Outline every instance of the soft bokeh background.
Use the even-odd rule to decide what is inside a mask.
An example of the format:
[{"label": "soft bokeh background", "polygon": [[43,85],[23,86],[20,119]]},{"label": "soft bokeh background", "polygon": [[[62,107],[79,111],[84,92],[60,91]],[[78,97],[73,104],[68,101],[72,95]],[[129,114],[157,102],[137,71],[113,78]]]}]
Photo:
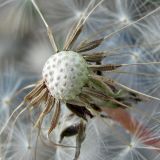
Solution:
[{"label": "soft bokeh background", "polygon": [[[48,39],[44,25],[32,4],[30,0],[0,0],[0,96],[0,129],[2,129],[9,116],[18,104],[22,101],[24,96],[29,91],[27,90],[18,95],[15,95],[19,89],[27,85],[34,83],[41,78],[41,72],[45,62],[54,52]],[[100,51],[110,55],[101,62],[103,63],[126,64],[160,61],[160,0],[103,0],[102,2],[88,18],[81,34],[74,46],[78,46],[83,40],[94,40],[98,38],[106,37],[106,40],[93,52]],[[137,126],[135,134],[131,134],[118,123],[112,120],[96,118],[89,120],[87,127],[86,138],[81,148],[80,160],[153,160],[160,160],[160,148],[150,145],[146,145],[146,142],[151,140],[158,141],[160,133],[160,115],[159,102],[155,100],[150,101],[146,100],[145,102],[139,104],[128,112],[141,124],[151,131],[151,135],[148,139],[137,136],[141,134],[142,130],[141,125]],[[34,129],[32,125],[32,120],[28,112],[23,113],[14,127],[14,129],[11,123],[0,137],[0,160],[7,160],[71,160],[74,156],[75,137],[67,138],[63,143],[72,147],[55,146],[54,142],[58,144],[60,131],[67,126],[75,123],[79,120],[76,116],[69,120],[66,117],[71,113],[64,107],[61,117],[61,124],[57,128],[49,139],[46,137],[47,127],[50,121],[49,115],[43,125],[42,136],[38,136],[38,130]],[[80,17],[90,2],[91,5],[89,11],[101,1],[99,0],[36,0],[37,3],[46,20],[52,29],[59,49],[61,50],[66,39],[67,34]],[[153,96],[159,97],[160,77],[160,64],[149,64],[144,66],[140,65],[125,67],[121,67],[118,71],[103,73],[104,76],[110,77],[129,87]],[[10,137],[5,137],[7,132],[12,133]],[[126,29],[119,31],[119,29],[127,25]],[[140,21],[136,21],[145,15],[146,17]],[[115,34],[110,36],[111,32]]]}]

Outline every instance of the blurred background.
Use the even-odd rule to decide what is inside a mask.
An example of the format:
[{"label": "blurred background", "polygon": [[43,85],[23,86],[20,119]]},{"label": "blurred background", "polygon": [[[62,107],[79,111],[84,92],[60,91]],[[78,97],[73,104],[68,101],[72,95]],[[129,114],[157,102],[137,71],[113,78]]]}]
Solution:
[{"label": "blurred background", "polygon": [[[102,60],[102,64],[110,63],[117,64],[127,64],[160,61],[160,1],[158,0],[78,0],[35,0],[40,10],[53,32],[59,50],[62,50],[68,33],[78,20],[89,4],[91,4],[88,13],[99,3],[101,3],[87,19],[82,32],[73,47],[76,48],[83,40],[95,40],[106,36],[106,40],[96,49],[86,54],[92,54],[98,51],[103,52],[110,55]],[[55,53],[49,41],[45,27],[39,15],[30,0],[0,0],[0,130],[16,106],[21,102],[28,91],[25,91],[16,97],[15,94],[18,90],[41,79],[41,74],[44,63],[51,55]],[[86,139],[81,150],[80,160],[86,160],[90,159],[95,160],[159,160],[160,156],[159,152],[160,148],[149,147],[144,145],[144,139],[139,140],[135,135],[129,134],[123,127],[111,120],[108,126],[96,118],[89,121],[87,128]],[[5,160],[35,160],[35,152],[38,160],[71,160],[74,154],[74,150],[70,148],[53,147],[52,141],[58,141],[60,126],[55,132],[51,140],[41,141],[36,142],[37,134],[37,130],[29,134],[33,129],[28,115],[20,119],[13,132],[13,138],[7,139],[10,143],[6,143],[5,134],[0,139],[0,159]],[[114,79],[127,86],[152,96],[160,97],[160,64],[149,64],[147,65],[140,65],[122,68],[116,72],[104,72],[103,75]],[[159,139],[160,129],[159,102],[155,101],[147,102],[136,105],[136,109],[141,111],[132,110],[128,112],[135,117],[143,124],[153,132],[153,140]],[[65,141],[65,144],[75,145],[75,139],[71,137],[70,139]],[[63,114],[64,118],[60,124],[66,126],[64,120],[69,111],[64,109]],[[76,122],[77,118],[69,120],[68,125]],[[126,143],[124,144],[119,140],[126,138]],[[137,134],[140,134],[141,128],[137,128]],[[125,144],[127,143],[132,144],[130,148]]]}]

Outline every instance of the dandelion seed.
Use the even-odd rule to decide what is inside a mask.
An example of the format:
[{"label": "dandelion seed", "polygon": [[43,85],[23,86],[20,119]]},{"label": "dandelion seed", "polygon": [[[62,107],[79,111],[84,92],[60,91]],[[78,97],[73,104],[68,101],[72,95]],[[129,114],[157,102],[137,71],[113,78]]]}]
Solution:
[{"label": "dandelion seed", "polygon": [[[9,145],[6,151],[5,158],[10,160],[13,159],[11,160],[17,159],[15,160],[25,159],[29,160],[42,159],[49,158],[53,152],[50,151],[52,150],[46,148],[45,147],[39,138],[37,143],[37,139],[38,133],[37,131],[33,129],[33,127],[30,122],[19,122],[14,129],[11,141],[10,140]],[[22,118],[21,121],[23,121]]]},{"label": "dandelion seed", "polygon": [[[43,134],[47,144],[54,144],[55,153],[54,157],[57,159],[72,159],[76,160],[80,158],[84,159],[85,156],[90,157],[82,148],[89,145],[85,143],[87,121],[94,117],[101,119],[108,127],[103,130],[107,134],[101,134],[95,129],[98,136],[96,141],[97,143],[97,159],[102,159],[106,158],[115,160],[122,159],[132,159],[136,157],[138,159],[143,159],[150,157],[154,158],[153,147],[155,151],[155,145],[150,140],[146,143],[150,130],[145,125],[143,130],[139,121],[135,121],[138,128],[141,134],[133,132],[135,128],[128,127],[128,124],[132,124],[132,116],[126,110],[132,110],[148,117],[146,113],[134,107],[134,105],[141,102],[146,98],[160,101],[158,97],[148,95],[128,87],[127,84],[122,84],[115,78],[109,75],[108,72],[121,74],[125,73],[135,70],[137,77],[133,79],[132,83],[142,79],[136,78],[145,72],[145,66],[159,65],[159,62],[154,63],[153,59],[143,47],[145,41],[139,44],[143,34],[139,25],[143,26],[144,21],[147,17],[151,16],[159,11],[160,7],[155,8],[147,13],[144,2],[141,3],[141,6],[137,7],[138,1],[131,1],[135,12],[131,17],[128,10],[128,1],[118,1],[105,3],[105,0],[95,1],[69,1],[73,4],[61,4],[62,1],[56,1],[52,4],[59,5],[64,8],[63,12],[57,8],[54,10],[58,12],[53,17],[55,25],[52,27],[57,29],[52,31],[52,30],[36,1],[32,0],[31,4],[41,19],[46,29],[47,34],[55,54],[48,58],[44,66],[41,80],[37,82],[35,87],[26,95],[23,102],[14,111],[8,119],[7,123],[14,119],[15,113],[18,109],[19,114],[15,119],[16,121],[25,110],[29,109],[32,113],[33,120],[35,127],[38,127]],[[68,16],[71,11],[69,7],[74,5],[77,11],[66,22],[66,25],[61,25],[60,19],[64,20],[64,11],[68,12]],[[111,23],[107,30],[99,27],[108,22],[115,17],[117,23]],[[70,120],[66,119],[66,112],[63,116],[65,106],[71,111]],[[149,150],[151,154],[147,157],[141,151],[142,148],[146,152]],[[64,149],[57,147],[66,147],[65,145],[70,143],[75,145]],[[128,123],[124,122],[121,114],[126,116]],[[100,64],[105,57],[107,61],[106,65]],[[117,7],[119,15],[112,14]],[[151,117],[152,121],[159,122],[157,118]],[[108,114],[103,117],[102,110],[106,111]],[[102,21],[106,13],[111,13],[106,15],[106,21]],[[119,58],[119,64],[113,57]],[[102,75],[104,71],[107,72],[106,77]],[[49,119],[45,125],[44,123],[49,115]],[[113,47],[120,44],[119,49]],[[77,10],[77,4],[82,9]],[[111,3],[111,9],[106,6]],[[3,128],[0,132],[1,134],[5,131]],[[148,134],[144,137],[143,131]],[[98,140],[104,144],[101,146]],[[137,73],[138,69],[143,72]],[[94,18],[96,17],[102,17],[102,19]],[[73,29],[71,26],[74,20]],[[26,145],[24,150],[26,155]],[[127,9],[124,12],[123,7]],[[122,81],[128,81],[133,78]],[[56,135],[60,136],[59,140]],[[102,6],[102,2],[106,5]],[[95,34],[91,34],[96,30]],[[83,35],[87,33],[85,38]],[[123,39],[118,43],[119,39]],[[148,72],[145,76],[149,76]],[[144,9],[142,14],[141,9]],[[60,12],[60,17],[57,16]],[[82,6],[79,4],[83,2]],[[61,34],[57,34],[61,31]],[[121,71],[118,69],[124,69]],[[98,23],[100,21],[103,23]]]},{"label": "dandelion seed", "polygon": [[1,125],[5,122],[9,115],[10,111],[11,111],[14,104],[12,102],[12,98],[18,88],[19,86],[20,88],[21,79],[20,81],[19,76],[15,69],[10,67],[7,65],[4,66],[6,67],[2,66],[5,67],[0,69],[2,69],[1,73],[2,71],[0,78],[0,94],[1,92],[0,97],[0,111],[1,117],[0,115],[1,121]]},{"label": "dandelion seed", "polygon": [[[145,20],[145,22],[146,24],[142,26],[143,31],[142,31],[144,42],[142,43],[147,43],[154,51],[155,52],[159,50],[159,40],[160,38],[158,32],[159,34],[159,27],[158,27],[160,22],[156,20],[158,19],[157,18],[159,14],[159,11],[158,13],[153,16],[152,16]],[[151,45],[149,45],[153,43],[154,44],[155,42],[156,46],[155,44],[154,47]]]},{"label": "dandelion seed", "polygon": [[[4,32],[8,34],[9,33],[15,34],[16,33],[18,35],[22,35],[26,34],[34,28],[36,24],[35,22],[36,18],[36,15],[33,7],[30,1],[31,0],[22,0],[24,1],[18,0],[6,0],[8,1],[1,0],[0,4],[1,14],[1,21],[3,21],[3,23],[1,23],[0,27],[3,31]],[[5,15],[5,20],[4,18]]]},{"label": "dandelion seed", "polygon": [[[121,130],[121,132],[119,131],[127,140],[128,144],[122,144],[118,142],[115,142],[118,140],[114,140],[112,141],[111,139],[107,138],[106,139],[110,145],[110,146],[107,147],[108,151],[109,157],[116,160],[123,159],[135,159],[139,160],[144,159],[154,159],[155,157],[159,157],[159,125],[158,121],[159,117],[159,111],[158,106],[151,109],[153,109],[154,110],[147,111],[143,114],[141,114],[137,112],[136,113],[131,110],[131,114],[135,115],[139,122],[139,123],[136,122],[134,118],[128,124],[129,129],[130,127],[130,133],[126,132],[126,133]],[[155,118],[157,119],[156,123],[155,121],[153,122],[154,117]],[[141,108],[146,108],[146,106],[142,105]],[[151,114],[149,113],[152,112]],[[139,116],[136,115],[138,114]],[[147,129],[148,131],[145,130]]]}]

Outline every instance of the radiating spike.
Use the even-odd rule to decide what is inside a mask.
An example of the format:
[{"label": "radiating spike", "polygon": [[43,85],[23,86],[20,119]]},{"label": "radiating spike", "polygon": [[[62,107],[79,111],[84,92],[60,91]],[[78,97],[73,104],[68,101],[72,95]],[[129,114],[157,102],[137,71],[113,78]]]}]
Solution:
[{"label": "radiating spike", "polygon": [[46,114],[47,116],[48,112],[49,114],[52,109],[54,105],[54,97],[52,97],[49,93],[47,99],[44,110],[42,112],[38,118],[38,119],[35,124],[35,127],[40,127],[41,123],[43,120]]},{"label": "radiating spike", "polygon": [[[66,44],[65,45],[64,50],[68,50],[72,47],[74,43],[77,39],[82,31],[83,25],[79,28],[78,29],[73,36],[73,33],[68,33],[70,34],[68,39],[67,40]],[[73,29],[75,27],[74,25]]]},{"label": "radiating spike", "polygon": [[120,107],[126,109],[124,108],[129,108],[129,106],[118,101],[112,97],[109,96],[95,90],[85,87],[83,89],[83,93],[87,95],[90,95],[104,101],[109,102],[111,101],[112,102],[118,105],[117,107]]},{"label": "radiating spike", "polygon": [[48,92],[47,88],[45,88],[38,94],[40,95],[38,95],[34,98],[31,100],[30,105],[31,106],[33,106],[40,103],[43,98],[45,98],[47,92]]},{"label": "radiating spike", "polygon": [[47,114],[50,112],[53,107],[55,100],[55,98],[51,95],[49,93],[48,98],[48,99],[46,103],[46,108],[44,109],[44,113]]},{"label": "radiating spike", "polygon": [[33,90],[24,97],[24,101],[28,101],[29,100],[33,97],[36,96],[44,89],[45,85],[43,81],[41,81],[41,82],[37,84]]},{"label": "radiating spike", "polygon": [[67,104],[77,105],[76,106],[80,107],[84,107],[84,104],[78,99],[79,100],[75,99],[73,100],[69,100],[68,99]]},{"label": "radiating spike", "polygon": [[82,44],[81,46],[76,49],[76,52],[81,53],[79,52],[84,52],[89,51],[98,47],[103,41],[103,39],[97,39],[99,40],[90,41],[92,42]]},{"label": "radiating spike", "polygon": [[[93,110],[97,112],[101,112],[101,111],[100,107],[95,104],[94,103],[94,102],[90,95],[88,94],[86,94],[82,92],[79,96],[81,100],[82,100],[87,104],[88,104],[89,107],[90,105],[89,110],[91,108]],[[95,115],[93,114],[92,114],[93,116]],[[91,111],[91,113],[92,113],[92,112]]]},{"label": "radiating spike", "polygon": [[91,83],[90,84],[92,87],[98,90],[104,91],[106,93],[110,95],[114,95],[116,93],[114,91],[116,90],[112,90],[112,88],[108,85],[102,81],[98,79],[93,78],[95,77],[91,77],[89,78]]},{"label": "radiating spike", "polygon": [[[88,96],[88,94],[86,94],[83,92],[84,93],[79,95],[79,99],[84,103],[86,109],[89,110],[89,111],[93,116],[98,115],[96,114],[99,113],[99,111],[97,112],[97,110],[95,110],[95,108],[93,104],[93,103],[90,102],[90,98],[92,98]],[[87,98],[89,97],[89,99]],[[93,102],[93,101],[92,100],[92,102]]]},{"label": "radiating spike", "polygon": [[[46,28],[49,39],[51,44],[53,48],[56,53],[58,52],[58,48],[56,42],[55,43],[55,38],[51,29],[43,15],[39,8],[39,7],[36,2],[35,0],[31,0],[31,2],[39,15],[44,24]],[[53,30],[53,27],[52,28]]]},{"label": "radiating spike", "polygon": [[141,96],[145,98],[153,99],[159,101],[160,101],[160,98],[152,96],[146,94],[133,89],[126,86],[120,83],[109,78],[96,75],[90,75],[91,77],[94,76],[92,77],[97,78],[103,80],[105,83],[118,86],[124,89],[125,90],[129,91],[136,94]]},{"label": "radiating spike", "polygon": [[90,10],[88,14],[87,15],[88,10],[90,7],[91,5],[92,7],[92,1],[90,2],[86,9],[83,13],[82,15],[81,13],[81,16],[78,22],[76,23],[71,35],[68,37],[70,37],[66,44],[65,43],[65,47],[63,47],[67,50],[72,42],[73,41],[75,40],[72,40],[76,38],[79,33],[81,29],[86,22],[89,17],[94,11],[98,6],[102,4],[104,0],[102,0],[94,6],[91,10],[91,12]]},{"label": "radiating spike", "polygon": [[48,131],[48,135],[51,133],[56,126],[58,122],[60,113],[60,101],[58,100],[56,100],[55,105],[55,109],[51,123],[51,125]]},{"label": "radiating spike", "polygon": [[105,52],[100,52],[98,53],[93,53],[89,55],[85,54],[82,55],[85,60],[91,62],[99,62],[105,57],[107,56],[103,53]]},{"label": "radiating spike", "polygon": [[107,64],[105,65],[89,65],[88,67],[94,71],[109,71],[117,69],[118,68],[122,66],[118,64],[119,65],[115,64]]}]

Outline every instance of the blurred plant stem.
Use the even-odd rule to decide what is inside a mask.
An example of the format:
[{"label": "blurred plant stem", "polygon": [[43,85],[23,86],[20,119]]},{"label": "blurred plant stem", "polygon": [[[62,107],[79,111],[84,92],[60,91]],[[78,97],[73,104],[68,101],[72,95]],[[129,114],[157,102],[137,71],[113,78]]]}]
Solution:
[{"label": "blurred plant stem", "polygon": [[132,134],[136,136],[138,138],[142,139],[145,144],[153,147],[153,150],[160,152],[159,147],[160,149],[160,139],[157,135],[158,138],[155,138],[155,134],[153,133],[141,123],[130,115],[126,110],[119,108],[115,109],[109,108],[103,108],[103,111],[110,115],[112,119],[119,123],[127,130]]}]

